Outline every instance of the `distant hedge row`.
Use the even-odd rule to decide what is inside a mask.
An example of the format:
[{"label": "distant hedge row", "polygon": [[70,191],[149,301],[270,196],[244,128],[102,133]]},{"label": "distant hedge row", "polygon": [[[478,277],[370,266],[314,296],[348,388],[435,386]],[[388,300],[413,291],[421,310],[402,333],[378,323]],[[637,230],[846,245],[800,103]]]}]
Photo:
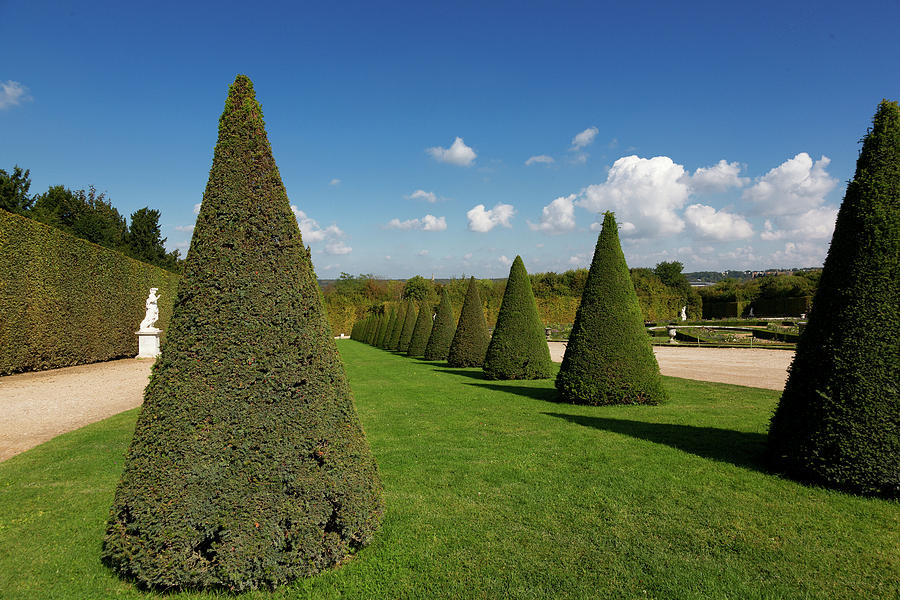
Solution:
[{"label": "distant hedge row", "polygon": [[0,210],[0,375],[22,371],[46,369],[101,361],[137,354],[137,338],[134,334],[145,314],[145,301],[150,287],[159,287],[159,328],[166,329],[177,287],[178,275],[125,256],[30,219]]}]

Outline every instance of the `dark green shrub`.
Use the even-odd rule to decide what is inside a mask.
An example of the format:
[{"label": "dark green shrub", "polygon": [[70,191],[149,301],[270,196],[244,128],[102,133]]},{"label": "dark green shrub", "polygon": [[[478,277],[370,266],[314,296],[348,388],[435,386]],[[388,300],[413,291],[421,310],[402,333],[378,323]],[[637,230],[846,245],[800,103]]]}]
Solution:
[{"label": "dark green shrub", "polygon": [[433,312],[430,304],[427,300],[423,300],[420,304],[417,318],[411,339],[407,351],[407,355],[412,357],[423,356],[432,330],[433,322]]},{"label": "dark green shrub", "polygon": [[540,320],[529,277],[520,256],[516,256],[511,267],[506,287],[494,330],[487,349],[483,367],[486,377],[490,379],[537,379],[551,377],[552,364],[543,326]]},{"label": "dark green shrub", "polygon": [[386,335],[386,350],[394,351],[398,349],[400,337],[406,317],[406,312],[408,308],[408,304],[405,303],[398,307],[395,321],[392,328],[389,339]]},{"label": "dark green shrub", "polygon": [[417,318],[417,311],[414,302],[411,300],[406,302],[407,306],[404,322],[402,327],[397,350],[406,353],[410,343]]},{"label": "dark green shrub", "polygon": [[895,333],[900,330],[900,108],[896,102],[882,101],[875,115],[873,126],[865,137],[853,180],[849,184],[836,221],[834,233],[805,330],[801,335],[783,395],[773,417],[769,433],[769,455],[774,467],[791,477],[857,493],[894,498],[900,497],[900,339]]},{"label": "dark green shrub", "polygon": [[455,333],[455,327],[453,311],[449,295],[445,287],[441,293],[441,300],[436,313],[423,357],[427,360],[445,360]]},{"label": "dark green shrub", "polygon": [[582,297],[560,370],[556,379],[556,386],[563,401],[582,404],[655,404],[665,399],[666,395],[661,383],[658,365],[649,338],[645,333],[642,314],[621,247],[613,213],[606,212]]},{"label": "dark green shrub", "polygon": [[250,80],[239,75],[231,87],[222,116],[210,174],[162,352],[153,370],[113,504],[103,547],[103,559],[122,575],[154,589],[215,588],[238,590],[273,586],[335,566],[371,539],[380,522],[383,506],[378,471],[357,416],[342,363],[324,315],[314,271],[273,158]]},{"label": "dark green shrub", "polygon": [[145,314],[145,301],[152,286],[158,288],[160,317],[156,326],[166,335],[179,277],[174,273],[143,263],[28,218],[0,210],[0,357],[0,375],[22,371],[47,369],[135,356],[138,351],[136,332]]},{"label": "dark green shrub", "polygon": [[391,310],[390,314],[386,313],[381,316],[378,327],[374,344],[376,347],[383,348],[386,334],[394,316],[393,310]]},{"label": "dark green shrub", "polygon": [[474,277],[471,277],[469,283],[454,336],[450,345],[447,358],[448,364],[453,367],[477,367],[482,366],[490,339],[488,332],[477,283]]}]

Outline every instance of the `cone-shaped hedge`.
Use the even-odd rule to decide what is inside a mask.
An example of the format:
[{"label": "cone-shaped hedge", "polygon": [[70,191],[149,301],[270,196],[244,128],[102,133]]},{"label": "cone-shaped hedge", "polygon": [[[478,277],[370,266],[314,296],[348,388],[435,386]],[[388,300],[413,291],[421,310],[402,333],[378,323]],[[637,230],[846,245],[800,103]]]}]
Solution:
[{"label": "cone-shaped hedge", "polygon": [[853,492],[892,498],[900,497],[900,338],[896,335],[900,328],[900,108],[896,102],[882,101],[875,115],[873,126],[864,139],[854,178],[847,188],[807,324],[798,344],[783,395],[772,419],[769,435],[769,456],[775,468],[795,478]]},{"label": "cone-shaped hedge", "polygon": [[389,329],[394,318],[394,311],[391,310],[390,314],[384,314],[378,328],[376,336],[375,346],[383,349],[388,329]]},{"label": "cone-shaped hedge", "polygon": [[423,357],[427,360],[445,360],[455,333],[455,324],[451,301],[447,289],[442,288],[441,300],[436,313]]},{"label": "cone-shaped hedge", "polygon": [[455,333],[448,352],[447,360],[449,365],[453,367],[482,367],[490,338],[487,329],[483,308],[476,280],[473,275],[470,280]]},{"label": "cone-shaped hedge", "polygon": [[483,367],[486,377],[490,379],[537,379],[550,377],[552,370],[552,363],[542,323],[539,316],[530,281],[521,257],[517,256],[513,262],[493,333],[487,351]]},{"label": "cone-shaped hedge", "polygon": [[393,351],[398,349],[400,337],[406,317],[406,313],[408,309],[408,305],[405,303],[398,308],[396,318],[396,319],[389,337],[386,336],[386,349]]},{"label": "cone-shaped hedge", "polygon": [[433,322],[433,312],[430,304],[426,301],[422,301],[419,306],[417,318],[410,343],[407,350],[407,355],[411,357],[423,356],[432,330]]},{"label": "cone-shaped hedge", "polygon": [[315,275],[273,158],[251,82],[239,75],[230,89],[220,121],[213,163],[161,355],[154,367],[112,507],[103,548],[103,559],[122,575],[155,589],[218,588],[237,590],[272,586],[337,565],[374,535],[384,509],[376,465],[357,416],[343,366],[325,318]]},{"label": "cone-shaped hedge", "polygon": [[579,306],[556,383],[562,400],[566,402],[595,405],[618,404],[656,404],[667,398],[661,383],[659,368],[644,326],[640,306],[621,247],[613,213],[606,212]]},{"label": "cone-shaped hedge", "polygon": [[374,344],[375,338],[377,334],[378,322],[378,316],[372,315],[368,318],[369,326],[367,336],[367,343],[371,345]]},{"label": "cone-shaped hedge", "polygon": [[406,353],[410,343],[417,318],[417,312],[415,304],[413,301],[407,301],[407,309],[397,349],[398,351]]}]

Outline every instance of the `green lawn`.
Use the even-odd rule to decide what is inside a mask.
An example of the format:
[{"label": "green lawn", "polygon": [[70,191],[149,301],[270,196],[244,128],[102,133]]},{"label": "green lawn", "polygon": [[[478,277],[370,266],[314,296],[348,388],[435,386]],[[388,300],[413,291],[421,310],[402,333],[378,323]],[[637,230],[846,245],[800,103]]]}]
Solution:
[{"label": "green lawn", "polygon": [[[383,526],[373,543],[342,568],[270,593],[257,592],[248,597],[301,598],[828,598],[900,598],[900,503],[857,497],[800,485],[766,473],[760,462],[768,423],[778,392],[666,378],[672,402],[658,407],[582,407],[555,403],[552,382],[487,382],[478,369],[454,369],[377,350],[354,341],[339,342],[355,394],[358,411],[378,460],[385,487],[387,510]],[[153,597],[116,578],[98,561],[104,523],[137,413],[129,411],[54,440],[0,464],[0,598],[116,598]],[[172,597],[210,597],[206,594],[179,594]]]}]

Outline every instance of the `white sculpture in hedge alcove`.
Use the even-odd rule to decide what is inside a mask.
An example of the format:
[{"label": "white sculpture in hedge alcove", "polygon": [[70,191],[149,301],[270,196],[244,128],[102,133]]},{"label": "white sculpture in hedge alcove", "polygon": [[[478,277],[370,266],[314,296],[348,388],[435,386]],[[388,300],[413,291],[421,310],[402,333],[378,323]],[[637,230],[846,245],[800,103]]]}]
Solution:
[{"label": "white sculpture in hedge alcove", "polygon": [[161,330],[153,326],[159,317],[157,288],[151,288],[145,303],[146,309],[146,313],[138,331],[139,351],[137,358],[155,358],[159,355],[160,347],[159,337]]}]

